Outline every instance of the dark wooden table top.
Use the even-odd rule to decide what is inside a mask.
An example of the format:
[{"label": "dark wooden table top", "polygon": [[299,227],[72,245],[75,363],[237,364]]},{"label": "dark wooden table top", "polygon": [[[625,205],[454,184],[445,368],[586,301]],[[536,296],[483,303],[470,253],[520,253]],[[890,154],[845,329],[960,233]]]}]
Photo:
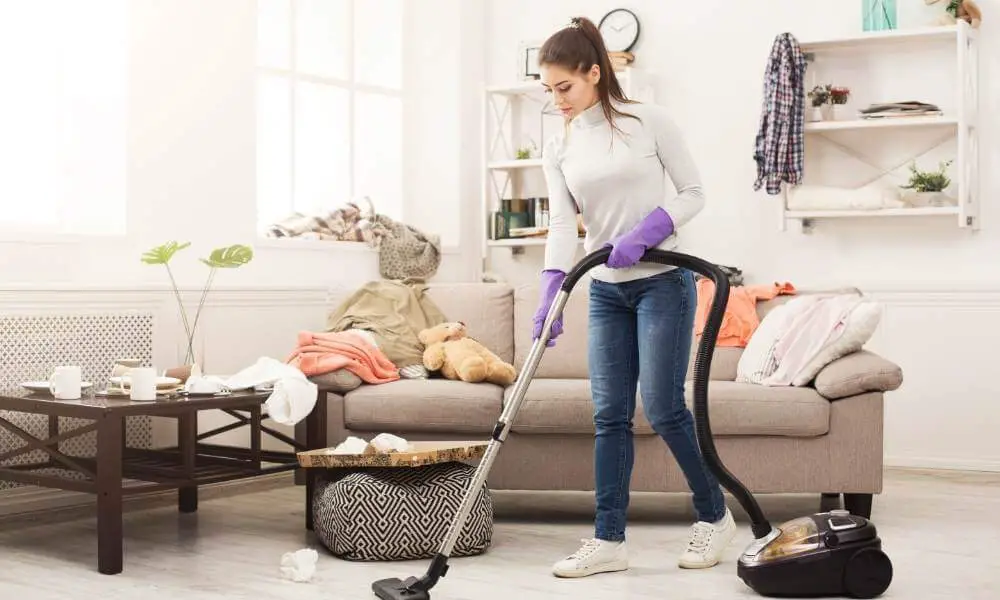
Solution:
[{"label": "dark wooden table top", "polygon": [[77,400],[67,400],[57,399],[48,393],[36,392],[21,388],[0,389],[0,409],[86,418],[94,418],[109,414],[115,414],[123,416],[146,415],[167,415],[202,410],[245,407],[257,403],[264,403],[272,392],[250,390],[233,392],[228,394],[204,396],[200,395],[178,395],[159,398],[154,401],[134,401],[124,396],[108,396],[98,395],[88,390]]}]

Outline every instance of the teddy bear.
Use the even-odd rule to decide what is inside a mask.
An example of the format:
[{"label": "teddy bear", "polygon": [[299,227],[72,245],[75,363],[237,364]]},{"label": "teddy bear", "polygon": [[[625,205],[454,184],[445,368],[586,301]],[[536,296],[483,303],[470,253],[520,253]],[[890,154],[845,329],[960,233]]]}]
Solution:
[{"label": "teddy bear", "polygon": [[466,324],[459,322],[445,322],[419,332],[418,338],[425,347],[422,362],[429,371],[439,371],[445,378],[473,383],[488,382],[503,386],[510,386],[516,380],[516,371],[512,365],[506,362],[473,338],[468,337]]},{"label": "teddy bear", "polygon": [[[980,9],[974,0],[949,0],[946,8],[946,12],[940,16],[937,22],[944,25],[952,25],[958,20],[964,20],[970,24],[973,28],[978,28],[982,20],[982,14]],[[942,0],[924,0],[927,5],[936,4]]]}]

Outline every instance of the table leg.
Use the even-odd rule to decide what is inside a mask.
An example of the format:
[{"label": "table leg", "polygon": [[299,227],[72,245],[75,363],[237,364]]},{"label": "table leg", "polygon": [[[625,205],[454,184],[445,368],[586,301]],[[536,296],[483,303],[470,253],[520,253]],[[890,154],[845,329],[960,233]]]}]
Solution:
[{"label": "table leg", "polygon": [[[196,462],[196,452],[198,429],[198,411],[193,411],[178,417],[178,445],[182,466],[183,476],[188,479],[193,479]],[[183,513],[192,513],[197,511],[198,505],[198,490],[196,485],[180,487],[178,491],[178,510]]]},{"label": "table leg", "polygon": [[[327,443],[327,401],[326,394],[321,391],[313,410],[308,416],[306,422],[306,447],[310,450],[326,447]],[[313,499],[317,474],[317,468],[305,468],[306,483],[305,524],[307,530],[313,530]]]},{"label": "table leg", "polygon": [[98,569],[100,573],[108,575],[119,574],[123,569],[123,525],[122,462],[123,416],[105,415],[99,419],[97,434],[97,513],[98,541]]}]

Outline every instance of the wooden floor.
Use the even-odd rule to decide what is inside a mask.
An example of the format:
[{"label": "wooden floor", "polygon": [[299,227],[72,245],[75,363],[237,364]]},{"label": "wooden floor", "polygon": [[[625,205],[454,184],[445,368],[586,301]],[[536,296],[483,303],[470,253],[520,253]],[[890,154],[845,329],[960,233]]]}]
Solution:
[{"label": "wooden floor", "polygon": [[[370,582],[383,577],[421,575],[428,562],[366,564],[341,561],[326,553],[303,527],[303,488],[284,485],[276,489],[202,501],[198,514],[183,516],[168,506],[133,511],[127,515],[125,573],[112,577],[96,573],[96,522],[88,517],[43,524],[14,520],[0,524],[0,597],[22,600],[135,600],[139,598],[182,600],[264,599],[325,600],[371,599]],[[735,576],[735,558],[751,537],[741,511],[735,510],[742,530],[720,566],[702,572],[677,569],[675,559],[686,539],[691,513],[684,496],[636,496],[629,534],[632,567],[627,573],[605,574],[578,580],[561,580],[550,576],[550,564],[575,548],[580,539],[591,534],[589,495],[532,495],[497,493],[497,528],[492,549],[486,555],[451,560],[451,571],[432,592],[432,598],[457,600],[570,598],[592,600],[753,598],[754,594]],[[1000,536],[1000,475],[905,472],[888,472],[885,493],[876,500],[873,517],[895,567],[895,579],[885,598],[924,600],[953,597],[965,600],[997,598],[1000,585],[1000,554],[995,547]],[[281,554],[307,547],[319,549],[320,558],[315,578],[306,584],[283,581],[278,570]],[[763,498],[761,503],[775,523],[816,511],[819,500],[805,497]],[[528,509],[537,516],[525,521],[521,513]]]}]

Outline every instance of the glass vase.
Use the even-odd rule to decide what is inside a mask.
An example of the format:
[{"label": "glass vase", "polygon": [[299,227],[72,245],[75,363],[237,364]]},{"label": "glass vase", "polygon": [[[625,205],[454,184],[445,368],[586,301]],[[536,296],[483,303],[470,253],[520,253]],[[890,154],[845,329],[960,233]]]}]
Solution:
[{"label": "glass vase", "polygon": [[880,31],[897,29],[898,23],[896,0],[862,0],[863,8],[863,31]]}]

